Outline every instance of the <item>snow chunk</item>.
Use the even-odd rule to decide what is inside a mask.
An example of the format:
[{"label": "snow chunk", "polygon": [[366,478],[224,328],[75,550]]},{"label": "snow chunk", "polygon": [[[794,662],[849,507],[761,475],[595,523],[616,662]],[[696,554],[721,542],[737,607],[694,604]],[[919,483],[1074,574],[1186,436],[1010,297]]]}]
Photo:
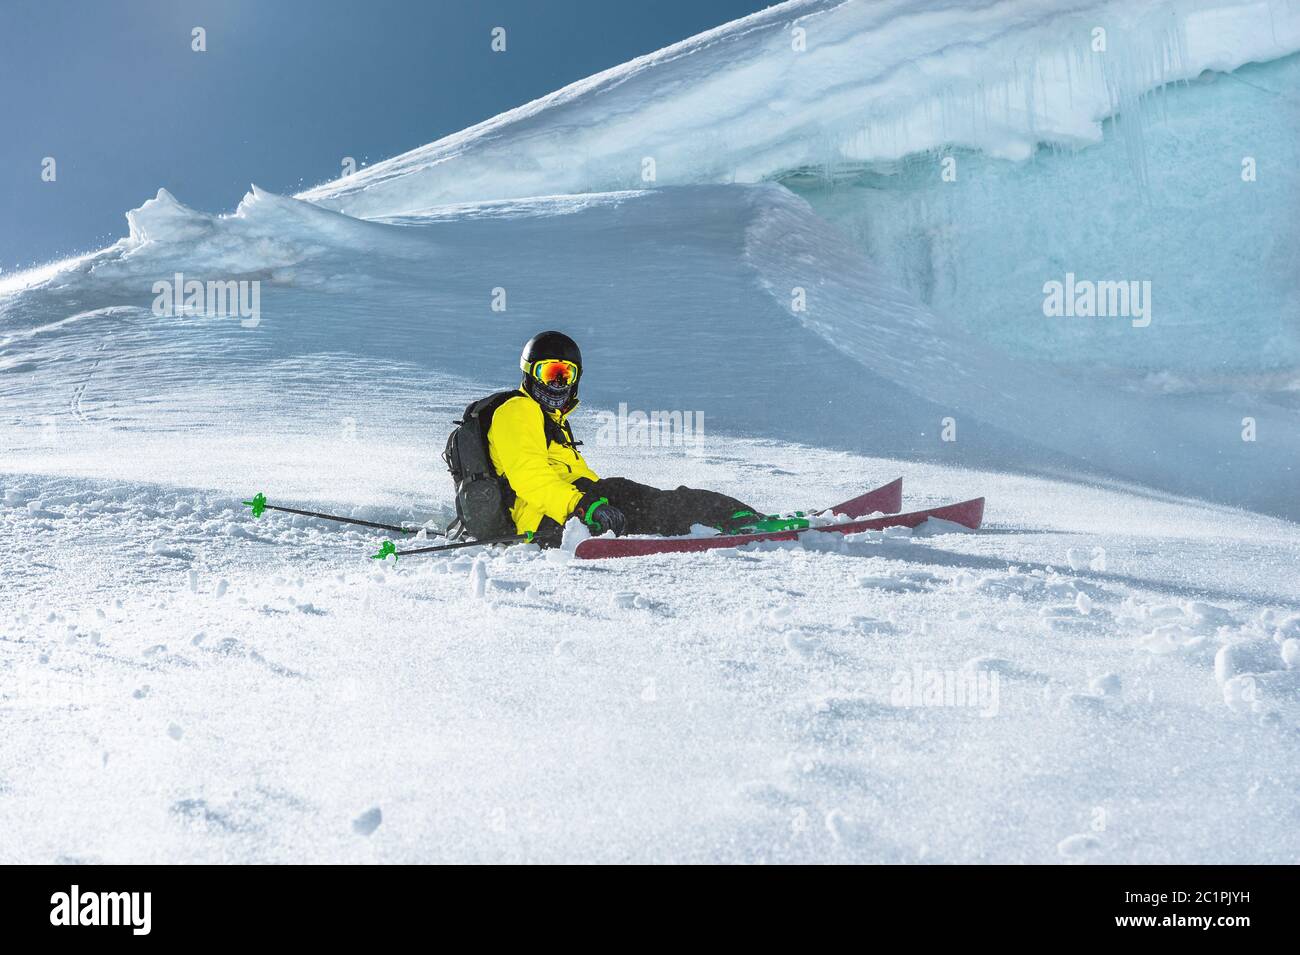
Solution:
[{"label": "snow chunk", "polygon": [[1274,634],[1274,639],[1280,643],[1292,638],[1300,638],[1300,615],[1295,615],[1289,617],[1279,624]]},{"label": "snow chunk", "polygon": [[951,534],[968,534],[975,533],[972,529],[962,524],[933,517],[929,517],[908,535],[889,535],[889,528],[885,529],[886,536],[908,536],[927,537]]},{"label": "snow chunk", "polygon": [[1222,686],[1239,675],[1267,672],[1282,669],[1284,662],[1272,640],[1264,639],[1252,639],[1227,644],[1220,648],[1215,658],[1215,678]]},{"label": "snow chunk", "polygon": [[1254,676],[1249,674],[1232,677],[1222,684],[1222,691],[1225,704],[1233,711],[1243,713],[1252,711],[1258,699],[1258,692]]},{"label": "snow chunk", "polygon": [[1288,668],[1300,668],[1300,639],[1295,638],[1291,638],[1286,640],[1282,643],[1281,654],[1283,661]]},{"label": "snow chunk", "polygon": [[822,648],[821,640],[815,635],[796,630],[788,630],[783,637],[785,648],[797,657],[808,658],[815,656]]},{"label": "snow chunk", "polygon": [[155,540],[150,544],[148,549],[150,553],[158,556],[183,560],[188,560],[193,556],[187,551],[177,545],[160,540]]},{"label": "snow chunk", "polygon": [[1122,680],[1118,674],[1112,672],[1101,675],[1090,680],[1089,685],[1090,692],[1099,697],[1115,698],[1120,696],[1122,691]]},{"label": "snow chunk", "polygon": [[1147,635],[1140,640],[1140,644],[1151,653],[1159,655],[1183,653],[1188,654],[1198,654],[1203,651],[1207,652],[1211,645],[1208,636],[1181,624],[1165,624],[1155,628]]},{"label": "snow chunk", "polygon": [[1190,601],[1185,608],[1185,612],[1195,626],[1204,632],[1213,630],[1221,626],[1234,626],[1239,622],[1227,609],[1201,601]]},{"label": "snow chunk", "polygon": [[865,840],[867,833],[864,825],[838,808],[834,808],[826,812],[824,819],[825,828],[836,844],[846,844],[850,845]]},{"label": "snow chunk", "polygon": [[352,828],[357,834],[368,837],[376,831],[382,821],[382,810],[376,806],[362,813],[352,821]]},{"label": "snow chunk", "polygon": [[[564,526],[561,543],[558,548],[550,548],[544,552],[547,560],[556,563],[567,563],[573,558],[579,544],[593,536],[588,526],[576,517],[571,517]],[[612,536],[612,532],[607,532],[606,536]]]},{"label": "snow chunk", "polygon": [[156,196],[126,214],[129,228],[129,241],[135,245],[153,241],[189,241],[204,237],[212,232],[211,217],[183,205],[168,190],[160,188]]},{"label": "snow chunk", "polygon": [[483,599],[486,595],[488,576],[486,562],[480,558],[473,562],[469,575],[469,587],[472,596],[477,599]]},{"label": "snow chunk", "polygon": [[1101,841],[1094,836],[1086,833],[1069,836],[1058,843],[1057,848],[1058,854],[1065,858],[1076,859],[1098,852],[1101,848]]}]

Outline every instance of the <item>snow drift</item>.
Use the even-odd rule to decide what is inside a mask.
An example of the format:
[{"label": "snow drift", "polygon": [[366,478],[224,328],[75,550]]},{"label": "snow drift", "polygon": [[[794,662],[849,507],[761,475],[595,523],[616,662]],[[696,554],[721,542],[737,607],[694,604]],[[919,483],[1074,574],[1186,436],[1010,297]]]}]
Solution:
[{"label": "snow drift", "polygon": [[[1010,360],[927,309],[786,189],[770,185],[693,187],[477,206],[384,222],[359,220],[255,189],[232,217],[215,217],[189,210],[164,193],[131,214],[132,236],[51,283],[17,296],[6,305],[5,423],[49,465],[38,422],[69,409],[79,455],[129,428],[215,431],[282,428],[290,421],[324,430],[351,416],[388,429],[396,445],[438,444],[423,428],[449,421],[469,395],[514,377],[513,355],[528,329],[558,322],[583,341],[592,371],[583,388],[589,409],[678,407],[702,412],[708,430],[970,465],[1114,476],[1271,512],[1290,513],[1300,434],[1287,426],[1289,412],[1246,398],[1214,404],[1191,396],[1136,397],[1073,379],[1064,393],[1061,374]],[[154,314],[151,283],[175,274],[261,281],[261,319],[255,329],[229,318]],[[1241,451],[1238,419],[1251,413],[1270,437]],[[439,409],[412,434],[399,408],[414,402]],[[493,288],[509,290],[504,317],[490,309]],[[807,288],[807,310],[790,310],[792,288]],[[958,421],[958,441],[940,440],[944,418]],[[780,383],[760,379],[775,356],[783,372]],[[672,368],[671,393],[665,393],[665,368]]]}]

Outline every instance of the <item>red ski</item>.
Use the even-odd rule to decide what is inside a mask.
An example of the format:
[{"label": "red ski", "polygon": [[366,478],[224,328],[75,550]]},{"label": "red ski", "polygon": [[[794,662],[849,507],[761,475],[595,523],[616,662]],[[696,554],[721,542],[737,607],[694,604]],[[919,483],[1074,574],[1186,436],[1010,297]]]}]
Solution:
[{"label": "red ski", "polygon": [[833,533],[848,534],[899,526],[915,528],[932,517],[975,529],[981,525],[985,498],[978,498],[964,502],[907,513],[788,531],[693,538],[602,538],[585,540],[576,547],[575,556],[584,559],[642,556],[654,554],[692,552],[723,548],[737,547],[756,542],[797,540],[800,534],[817,533]]},{"label": "red ski", "polygon": [[896,514],[901,510],[902,502],[902,477],[857,497],[833,506],[829,509],[832,514],[854,517],[866,517],[874,513]]}]

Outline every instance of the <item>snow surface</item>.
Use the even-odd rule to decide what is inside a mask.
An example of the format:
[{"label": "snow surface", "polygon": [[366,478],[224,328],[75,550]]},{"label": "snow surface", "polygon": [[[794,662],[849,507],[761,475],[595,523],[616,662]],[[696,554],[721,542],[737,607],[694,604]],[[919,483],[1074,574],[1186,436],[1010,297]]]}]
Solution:
[{"label": "snow surface", "polygon": [[[1284,661],[1283,639],[1300,633],[1300,600],[1294,585],[1300,536],[1289,522],[1050,481],[916,464],[904,467],[909,506],[985,491],[992,502],[989,528],[977,534],[879,534],[631,561],[555,562],[530,549],[367,564],[375,539],[284,515],[253,520],[223,491],[62,477],[8,477],[0,518],[8,596],[0,624],[5,738],[0,774],[4,861],[566,861],[1293,862],[1300,847],[1295,804],[1298,669]],[[899,469],[898,462],[737,440],[715,457],[657,460],[612,449],[599,460],[654,480],[685,480],[770,500],[839,499]],[[927,679],[996,679],[996,706],[934,706],[895,694],[918,666]],[[358,445],[355,457],[382,458],[388,443]]]},{"label": "snow surface", "polygon": [[[128,214],[130,235],[109,249],[0,281],[0,494],[0,861],[577,861],[1291,862],[1297,858],[1300,704],[1299,423],[1286,365],[1295,326],[1261,317],[1295,290],[1294,244],[1252,266],[1222,259],[1234,236],[1210,222],[1155,264],[1190,257],[1211,290],[1231,280],[1254,316],[1237,323],[1184,302],[1179,320],[1233,358],[1225,386],[1178,332],[1140,346],[1000,319],[994,286],[1016,256],[1043,245],[1027,273],[1107,241],[1099,229],[1016,231],[1126,162],[1172,234],[1198,217],[1271,212],[1296,179],[1292,168],[1259,204],[1161,205],[1162,168],[1218,197],[1188,142],[1243,108],[1280,121],[1295,100],[1264,95],[1295,72],[1296,3],[1029,3],[791,3],[726,26],[296,199],[252,189],[232,216],[203,214],[163,192]],[[818,508],[904,475],[906,509],[987,495],[986,529],[972,535],[943,525],[692,555],[588,563],[530,548],[371,563],[379,536],[270,512],[257,521],[238,502],[264,490],[272,503],[435,527],[449,518],[450,488],[438,457],[451,421],[471,398],[515,381],[521,340],[555,325],[581,340],[588,367],[575,426],[598,473],[719,488],[766,509]],[[261,282],[260,320],[152,313],[153,283],[175,275]],[[619,407],[704,412],[702,440],[678,449],[628,446],[597,439],[599,415]],[[975,191],[938,214],[913,157],[956,145],[972,151]],[[1170,112],[1143,116],[1142,93],[1167,82],[1263,60],[1260,97],[1203,81],[1167,94]],[[1107,25],[1117,65],[1085,57],[1090,28]],[[926,692],[967,683],[984,693],[965,707]],[[1123,196],[1096,200],[1124,237]],[[798,69],[789,58],[792,24],[810,31]],[[983,231],[976,241],[943,241],[950,223]],[[647,150],[658,159],[655,189],[638,178]],[[1257,419],[1260,441],[1240,441],[1245,415]],[[791,311],[791,288],[808,291],[808,311]],[[495,287],[508,291],[507,311],[490,310]],[[1070,150],[1039,162],[1039,143]]]}]

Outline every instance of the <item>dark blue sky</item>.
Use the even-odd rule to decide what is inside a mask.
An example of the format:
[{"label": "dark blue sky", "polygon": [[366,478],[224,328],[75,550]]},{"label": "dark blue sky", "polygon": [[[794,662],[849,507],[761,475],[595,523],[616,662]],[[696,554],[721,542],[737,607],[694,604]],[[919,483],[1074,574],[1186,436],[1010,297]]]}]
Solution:
[{"label": "dark blue sky", "polygon": [[[7,271],[104,246],[127,232],[123,213],[165,187],[185,204],[208,211],[231,211],[251,183],[286,194],[338,176],[344,155],[369,164],[438,138],[606,68],[771,4],[765,0],[655,0],[643,3],[608,0],[0,0],[0,268]],[[497,25],[507,29],[508,52],[496,54],[490,50],[490,30]],[[207,53],[191,51],[191,30],[198,25],[207,30]],[[56,159],[57,181],[42,182],[41,163],[46,156]]]}]

